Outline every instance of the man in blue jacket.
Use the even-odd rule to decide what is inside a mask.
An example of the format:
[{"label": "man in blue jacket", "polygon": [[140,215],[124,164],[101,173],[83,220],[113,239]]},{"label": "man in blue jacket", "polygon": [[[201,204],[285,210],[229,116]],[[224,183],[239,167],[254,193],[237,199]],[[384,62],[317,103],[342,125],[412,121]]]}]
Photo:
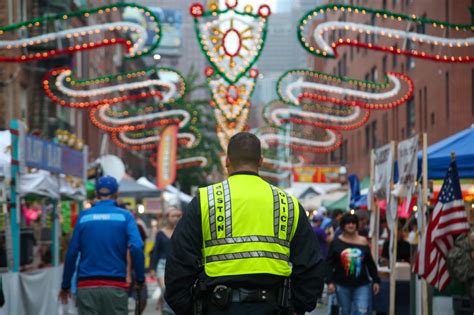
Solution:
[{"label": "man in blue jacket", "polygon": [[144,263],[143,244],[134,218],[127,210],[117,207],[116,203],[118,184],[114,177],[104,176],[97,181],[96,192],[99,201],[90,209],[82,212],[79,217],[69,246],[64,267],[62,287],[59,297],[62,303],[66,304],[70,295],[71,279],[76,268],[76,261],[80,252],[77,274],[78,280],[77,303],[79,314],[128,314],[128,301],[126,276],[127,268],[127,249],[131,249],[132,265],[136,273],[138,286],[144,283]]}]

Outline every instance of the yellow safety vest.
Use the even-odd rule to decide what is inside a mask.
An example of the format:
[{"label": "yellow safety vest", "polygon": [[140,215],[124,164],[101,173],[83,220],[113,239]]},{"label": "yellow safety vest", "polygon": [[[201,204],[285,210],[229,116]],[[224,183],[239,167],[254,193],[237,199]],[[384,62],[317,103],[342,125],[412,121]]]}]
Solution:
[{"label": "yellow safety vest", "polygon": [[299,206],[296,198],[288,195],[278,188],[269,184],[258,176],[241,174],[232,176],[227,180],[199,190],[200,196],[201,215],[203,238],[203,261],[206,275],[213,277],[250,274],[270,274],[282,276],[289,276],[293,270],[289,261],[290,255],[290,243],[297,228],[299,213]]}]

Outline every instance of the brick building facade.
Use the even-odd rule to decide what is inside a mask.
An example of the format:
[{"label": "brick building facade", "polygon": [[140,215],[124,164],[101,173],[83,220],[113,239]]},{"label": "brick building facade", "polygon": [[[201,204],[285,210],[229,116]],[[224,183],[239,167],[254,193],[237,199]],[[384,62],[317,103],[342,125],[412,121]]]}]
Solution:
[{"label": "brick building facade", "polygon": [[[414,97],[408,103],[387,111],[373,111],[369,121],[360,128],[343,133],[343,145],[336,151],[327,155],[314,157],[314,162],[346,165],[349,172],[358,174],[361,178],[369,174],[370,150],[393,141],[401,141],[415,134],[427,133],[429,145],[468,127],[474,123],[474,67],[472,63],[457,64],[441,63],[399,55],[385,53],[349,46],[339,46],[338,51],[340,58],[336,59],[313,58],[311,67],[315,70],[356,78],[380,81],[386,71],[396,71],[409,75],[414,81]],[[472,18],[469,9],[474,3],[470,0],[437,0],[433,1],[393,0],[351,0],[343,3],[353,5],[385,10],[410,15],[424,16],[436,20],[459,24],[472,24]],[[335,2],[326,0],[323,4]]]},{"label": "brick building facade", "polygon": [[[53,103],[44,93],[41,83],[43,75],[51,69],[64,66],[71,66],[78,79],[86,79],[133,69],[143,67],[139,61],[127,67],[122,63],[121,47],[115,46],[80,52],[71,55],[59,56],[45,60],[20,63],[2,63],[0,70],[0,129],[8,129],[11,119],[20,119],[26,122],[30,131],[35,133],[44,138],[51,139],[56,129],[66,129],[83,139],[89,147],[89,162],[94,161],[101,153],[117,155],[122,158],[127,166],[127,172],[135,176],[146,174],[150,170],[150,166],[144,153],[133,152],[122,150],[108,140],[105,132],[92,125],[89,119],[87,110],[66,108]],[[76,11],[88,7],[92,8],[105,3],[101,1],[43,0],[0,0],[0,19],[2,25],[18,23],[41,16]],[[3,35],[2,39],[11,39]],[[106,1],[112,3],[117,1]]]}]

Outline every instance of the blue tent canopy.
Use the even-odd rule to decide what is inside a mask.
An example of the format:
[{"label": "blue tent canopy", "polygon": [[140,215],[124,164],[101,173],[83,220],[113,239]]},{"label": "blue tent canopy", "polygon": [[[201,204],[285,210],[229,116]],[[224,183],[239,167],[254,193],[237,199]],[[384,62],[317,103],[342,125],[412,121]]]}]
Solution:
[{"label": "blue tent canopy", "polygon": [[[428,155],[428,179],[443,179],[445,176],[451,160],[451,152],[456,153],[456,160],[460,178],[474,178],[474,124],[468,128],[449,137],[428,147],[427,153]],[[420,151],[418,154],[418,173],[421,174],[422,155]]]}]

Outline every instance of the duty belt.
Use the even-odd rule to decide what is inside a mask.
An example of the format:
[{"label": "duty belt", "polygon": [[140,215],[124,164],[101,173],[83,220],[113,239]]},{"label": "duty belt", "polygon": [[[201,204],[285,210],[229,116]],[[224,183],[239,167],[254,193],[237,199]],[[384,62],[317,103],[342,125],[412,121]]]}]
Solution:
[{"label": "duty belt", "polygon": [[274,292],[269,290],[255,289],[250,290],[248,289],[232,289],[232,302],[264,302],[277,303],[277,296]]},{"label": "duty belt", "polygon": [[230,303],[258,303],[265,302],[277,304],[278,300],[278,296],[275,290],[261,289],[245,289],[241,288],[237,289],[233,289],[223,285],[218,285],[213,290],[210,295],[210,302],[215,305],[219,307],[224,307]]}]

